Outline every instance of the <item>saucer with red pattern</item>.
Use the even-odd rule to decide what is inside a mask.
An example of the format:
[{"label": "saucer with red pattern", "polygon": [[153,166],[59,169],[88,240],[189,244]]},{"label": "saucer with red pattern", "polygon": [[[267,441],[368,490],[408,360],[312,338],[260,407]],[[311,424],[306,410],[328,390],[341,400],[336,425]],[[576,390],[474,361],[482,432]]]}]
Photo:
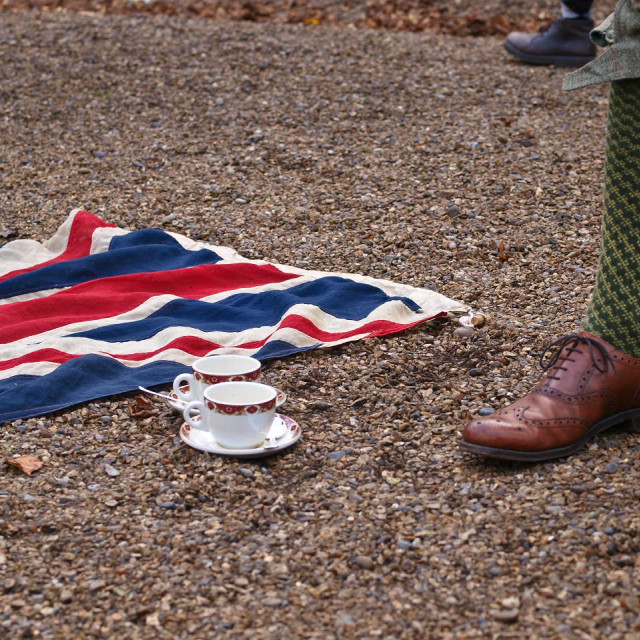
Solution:
[{"label": "saucer with red pattern", "polygon": [[247,449],[233,449],[224,447],[217,442],[210,433],[197,429],[193,429],[187,422],[183,423],[180,429],[180,437],[188,445],[199,450],[221,455],[246,458],[256,458],[271,455],[289,447],[296,443],[301,435],[301,429],[297,422],[287,416],[276,413],[271,427],[264,442],[258,447]]}]

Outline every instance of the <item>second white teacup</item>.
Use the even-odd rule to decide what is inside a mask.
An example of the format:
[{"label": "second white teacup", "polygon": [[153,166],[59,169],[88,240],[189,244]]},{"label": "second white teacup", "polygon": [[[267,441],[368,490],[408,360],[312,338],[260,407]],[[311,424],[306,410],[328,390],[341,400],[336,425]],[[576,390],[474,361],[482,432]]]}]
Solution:
[{"label": "second white teacup", "polygon": [[[263,443],[275,416],[277,389],[264,384],[253,382],[223,382],[206,388],[203,401],[190,402],[183,410],[184,418],[189,427],[210,433],[219,445],[232,449],[249,449],[257,447]],[[198,416],[191,415],[197,412]]]},{"label": "second white teacup", "polygon": [[189,402],[203,399],[205,390],[208,386],[225,382],[246,381],[260,382],[261,378],[261,362],[253,357],[241,355],[223,355],[206,356],[195,361],[192,365],[192,373],[187,373],[177,376],[173,384],[173,390],[179,400]]}]

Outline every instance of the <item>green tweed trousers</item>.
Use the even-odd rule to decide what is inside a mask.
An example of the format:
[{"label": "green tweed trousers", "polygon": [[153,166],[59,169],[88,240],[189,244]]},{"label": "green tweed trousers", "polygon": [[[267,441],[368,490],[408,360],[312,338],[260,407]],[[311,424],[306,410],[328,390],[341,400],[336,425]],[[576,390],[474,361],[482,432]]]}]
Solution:
[{"label": "green tweed trousers", "polygon": [[597,335],[632,357],[640,358],[640,79],[612,81],[609,103],[605,169],[605,210],[603,219],[600,264],[595,287],[583,326],[585,330]]}]

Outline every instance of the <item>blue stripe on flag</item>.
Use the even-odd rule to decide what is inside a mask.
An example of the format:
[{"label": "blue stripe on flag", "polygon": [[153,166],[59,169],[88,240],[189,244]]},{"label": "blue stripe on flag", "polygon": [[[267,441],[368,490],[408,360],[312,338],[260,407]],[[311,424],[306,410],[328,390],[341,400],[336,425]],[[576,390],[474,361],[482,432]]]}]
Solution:
[{"label": "blue stripe on flag", "polygon": [[251,356],[261,361],[269,359],[279,358],[316,349],[322,346],[321,343],[304,347],[297,346],[287,342],[279,340],[274,340],[267,343],[256,353]]},{"label": "blue stripe on flag", "polygon": [[[133,368],[127,367],[111,358],[92,354],[71,360],[61,365],[52,372],[44,376],[16,376],[7,380],[0,381],[0,422],[39,415],[98,398],[135,390],[140,386],[150,386],[168,383],[181,373],[189,371],[191,367],[168,361],[160,361]],[[29,402],[25,404],[25,398],[29,398]]]},{"label": "blue stripe on flag", "polygon": [[207,264],[215,264],[223,258],[209,248],[192,251],[185,249],[170,235],[158,229],[148,229],[114,237],[108,251],[46,266],[34,271],[13,277],[0,283],[0,299],[34,292],[68,287],[83,283],[120,275],[156,272],[174,270]]},{"label": "blue stripe on flag", "polygon": [[420,310],[420,306],[408,297],[390,297],[377,287],[334,276],[322,278],[283,290],[236,294],[214,303],[183,299],[171,301],[158,311],[139,321],[111,325],[73,334],[68,337],[84,337],[106,342],[121,342],[125,336],[127,341],[144,340],[169,327],[186,326],[205,332],[237,332],[256,327],[277,325],[291,307],[297,304],[311,304],[336,317],[349,320],[361,320],[387,301],[399,300],[414,312]]},{"label": "blue stripe on flag", "polygon": [[[158,361],[138,367],[128,367],[109,357],[91,354],[65,362],[46,376],[16,376],[0,381],[0,423],[44,414],[96,399],[137,390],[139,386],[151,387],[170,383],[181,373],[191,371],[190,367],[171,361]],[[284,341],[274,341],[264,346],[255,356],[260,360],[284,357],[292,354],[315,349],[320,345],[301,348]],[[25,398],[32,400],[25,404]]]}]

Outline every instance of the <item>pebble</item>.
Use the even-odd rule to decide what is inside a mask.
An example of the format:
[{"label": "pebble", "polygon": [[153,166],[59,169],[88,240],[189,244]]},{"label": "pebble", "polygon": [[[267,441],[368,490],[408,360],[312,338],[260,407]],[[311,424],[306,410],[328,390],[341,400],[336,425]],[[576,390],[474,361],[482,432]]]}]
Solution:
[{"label": "pebble", "polygon": [[482,407],[477,412],[479,416],[487,416],[492,414],[495,413],[495,409],[490,407]]},{"label": "pebble", "polygon": [[100,579],[96,579],[96,580],[91,581],[88,586],[89,591],[95,592],[100,590],[104,588],[107,584],[105,580]]},{"label": "pebble", "polygon": [[335,451],[328,453],[327,457],[332,460],[336,460],[340,459],[346,455],[346,451],[340,450],[336,451]]},{"label": "pebble", "polygon": [[461,214],[460,213],[460,208],[456,205],[451,205],[446,209],[446,214],[450,217],[456,217]]},{"label": "pebble", "polygon": [[618,463],[614,462],[610,462],[606,465],[606,469],[607,473],[611,474],[615,474],[618,470],[619,466]]},{"label": "pebble", "polygon": [[514,608],[512,609],[496,610],[492,610],[490,613],[491,617],[500,622],[507,623],[512,623],[517,621],[519,616],[519,609]]},{"label": "pebble", "polygon": [[117,477],[119,476],[121,472],[120,471],[109,464],[105,464],[104,467],[105,471],[109,477]]},{"label": "pebble", "polygon": [[72,601],[73,599],[73,594],[70,590],[66,589],[63,589],[60,593],[60,594],[59,598],[62,603],[68,603]]},{"label": "pebble", "polygon": [[355,564],[364,569],[371,570],[374,566],[374,562],[372,558],[368,556],[362,555],[358,555],[354,560]]},{"label": "pebble", "polygon": [[474,329],[471,327],[458,327],[453,331],[453,335],[458,337],[462,337],[466,338],[470,337],[474,335]]},{"label": "pebble", "polygon": [[240,466],[238,469],[239,473],[243,476],[252,480],[255,476],[254,470],[248,467]]}]

